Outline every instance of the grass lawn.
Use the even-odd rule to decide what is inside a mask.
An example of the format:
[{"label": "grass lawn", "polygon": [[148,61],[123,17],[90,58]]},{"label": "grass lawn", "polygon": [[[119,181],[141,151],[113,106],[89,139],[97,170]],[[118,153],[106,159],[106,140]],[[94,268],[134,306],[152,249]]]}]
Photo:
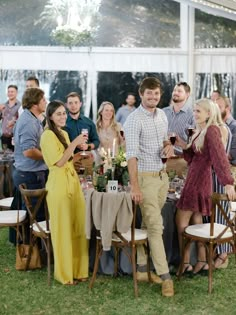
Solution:
[{"label": "grass lawn", "polygon": [[51,287],[47,287],[47,273],[46,269],[23,272],[15,270],[15,247],[8,242],[8,229],[0,229],[0,314],[59,314],[104,315],[116,315],[120,314],[125,315],[141,315],[168,314],[179,315],[206,314],[210,315],[217,314],[236,314],[235,303],[236,266],[234,264],[234,257],[231,257],[228,269],[214,272],[213,294],[207,295],[207,277],[201,276],[197,276],[191,279],[184,277],[179,283],[174,276],[176,295],[172,298],[165,298],[161,297],[161,290],[160,286],[152,284],[144,283],[139,284],[139,297],[134,299],[132,278],[128,276],[121,277],[116,279],[106,276],[99,276],[92,291],[88,290],[88,283],[82,283],[76,286],[64,286],[53,280]]}]

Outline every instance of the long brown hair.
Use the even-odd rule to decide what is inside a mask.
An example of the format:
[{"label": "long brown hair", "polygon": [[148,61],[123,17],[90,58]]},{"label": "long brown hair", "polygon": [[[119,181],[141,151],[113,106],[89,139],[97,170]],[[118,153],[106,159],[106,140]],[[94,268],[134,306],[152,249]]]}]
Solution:
[{"label": "long brown hair", "polygon": [[58,108],[62,106],[65,108],[65,107],[64,103],[59,100],[53,100],[55,101],[51,101],[47,106],[46,113],[46,117],[47,125],[48,129],[54,132],[58,139],[62,144],[64,146],[65,150],[68,148],[68,145],[65,138],[63,134],[56,126],[54,122],[50,119],[53,114]]}]

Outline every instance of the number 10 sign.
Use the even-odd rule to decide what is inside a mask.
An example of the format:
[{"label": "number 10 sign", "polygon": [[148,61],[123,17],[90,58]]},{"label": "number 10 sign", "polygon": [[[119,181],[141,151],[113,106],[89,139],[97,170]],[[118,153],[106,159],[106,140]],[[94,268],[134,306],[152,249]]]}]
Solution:
[{"label": "number 10 sign", "polygon": [[118,191],[118,181],[116,180],[109,180],[108,183],[108,190],[107,188],[108,193],[117,193]]}]

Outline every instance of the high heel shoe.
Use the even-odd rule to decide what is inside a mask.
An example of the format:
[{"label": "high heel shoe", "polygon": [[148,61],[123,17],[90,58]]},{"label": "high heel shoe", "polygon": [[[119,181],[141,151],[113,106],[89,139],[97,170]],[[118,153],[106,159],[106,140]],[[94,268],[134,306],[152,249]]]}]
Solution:
[{"label": "high heel shoe", "polygon": [[214,262],[216,263],[217,259],[218,259],[222,262],[217,266],[214,267],[217,269],[224,269],[228,267],[228,265],[229,261],[228,256],[225,256],[224,258],[219,255],[218,255]]},{"label": "high heel shoe", "polygon": [[[206,261],[202,261],[198,260],[197,263],[194,267],[193,274],[194,276],[197,275],[207,275],[208,273],[208,269],[206,269],[206,265],[207,267],[208,265]],[[196,268],[196,266],[198,263],[203,263],[203,264],[197,272],[195,271],[194,271]]]},{"label": "high heel shoe", "polygon": [[[184,267],[182,271],[181,275],[191,275],[193,271],[193,268],[191,264],[186,262],[185,264],[184,262]],[[177,271],[176,276],[179,276],[180,271],[178,269],[178,273]]]}]

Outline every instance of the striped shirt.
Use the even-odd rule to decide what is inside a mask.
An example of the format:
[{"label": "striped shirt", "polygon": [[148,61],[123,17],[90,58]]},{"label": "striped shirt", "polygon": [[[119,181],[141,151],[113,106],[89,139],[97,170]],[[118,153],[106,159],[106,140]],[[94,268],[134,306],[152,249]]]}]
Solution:
[{"label": "striped shirt", "polygon": [[163,146],[163,141],[168,139],[167,133],[168,129],[168,124],[166,116],[161,109],[156,108],[154,113],[147,111],[141,104],[136,110],[129,115],[125,123],[124,128],[126,143],[126,156],[127,160],[134,157],[138,159],[138,172],[144,172],[159,171],[163,168],[163,164],[160,157]]},{"label": "striped shirt", "polygon": [[174,132],[184,140],[187,141],[187,135],[186,128],[195,126],[194,120],[193,117],[193,110],[191,105],[186,102],[179,112],[175,112],[173,106],[173,105],[163,108],[163,110],[165,113],[167,117],[168,123],[168,131],[170,132]]}]

